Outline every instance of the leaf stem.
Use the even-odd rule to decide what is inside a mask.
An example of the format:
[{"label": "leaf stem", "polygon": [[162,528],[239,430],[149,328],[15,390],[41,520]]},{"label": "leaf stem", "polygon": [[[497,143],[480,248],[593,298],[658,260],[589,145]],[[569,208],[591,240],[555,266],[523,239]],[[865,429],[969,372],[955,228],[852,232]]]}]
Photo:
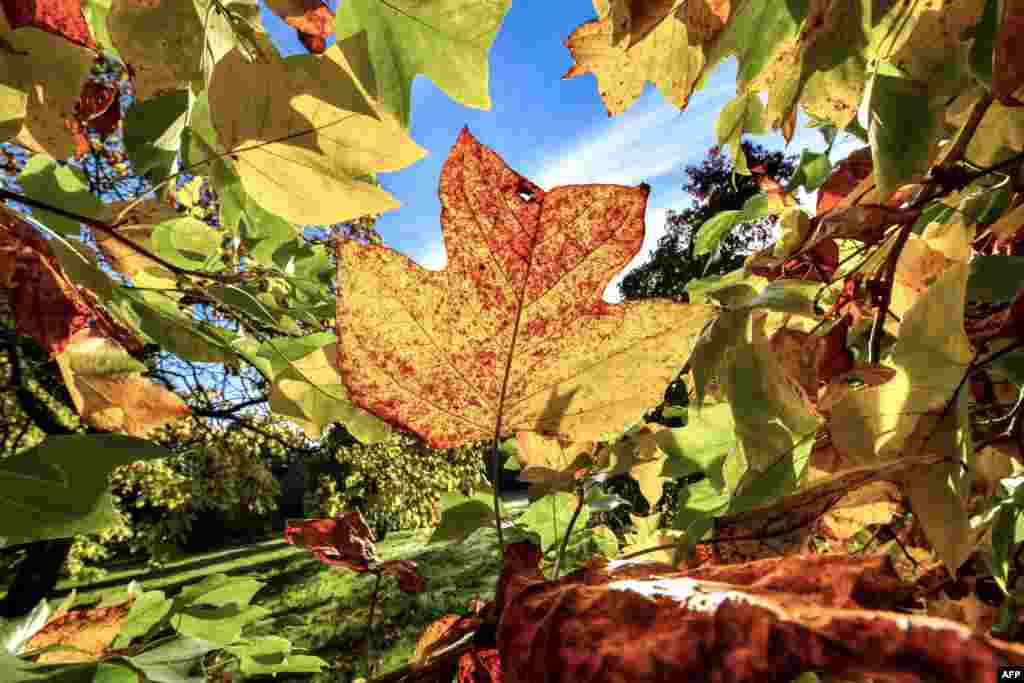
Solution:
[{"label": "leaf stem", "polygon": [[571,519],[563,537],[556,560],[554,568],[553,581],[559,578],[560,569],[567,546],[568,540],[574,525],[580,514],[584,503],[584,492],[582,486],[577,486],[577,504]]}]

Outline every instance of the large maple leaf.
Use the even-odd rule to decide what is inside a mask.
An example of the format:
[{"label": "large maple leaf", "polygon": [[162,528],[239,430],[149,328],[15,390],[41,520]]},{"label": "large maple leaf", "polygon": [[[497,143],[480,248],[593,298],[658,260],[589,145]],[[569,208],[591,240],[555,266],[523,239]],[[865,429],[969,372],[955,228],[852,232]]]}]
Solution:
[{"label": "large maple leaf", "polygon": [[428,271],[390,248],[347,241],[338,246],[338,364],[351,401],[393,424],[417,432],[434,448],[452,447],[515,431],[561,433],[573,440],[592,440],[629,424],[662,399],[665,388],[689,357],[692,342],[715,313],[711,306],[656,300],[610,305],[600,297],[611,279],[639,252],[644,234],[643,219],[649,188],[594,184],[559,187],[546,192],[519,174],[463,129],[443,168],[440,180],[441,218],[449,265],[442,271]]}]

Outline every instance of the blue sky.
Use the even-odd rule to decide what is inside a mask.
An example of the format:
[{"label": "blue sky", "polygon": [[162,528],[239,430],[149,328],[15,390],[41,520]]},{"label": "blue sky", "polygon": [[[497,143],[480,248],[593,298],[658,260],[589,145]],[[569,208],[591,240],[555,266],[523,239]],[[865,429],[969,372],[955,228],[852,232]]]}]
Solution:
[{"label": "blue sky", "polygon": [[[437,188],[441,168],[462,127],[467,125],[476,139],[499,154],[511,167],[547,190],[563,184],[606,183],[633,185],[646,182],[652,187],[646,215],[646,237],[640,253],[607,287],[604,298],[611,303],[619,300],[617,283],[628,270],[645,262],[663,233],[666,210],[687,208],[692,198],[681,190],[686,165],[699,163],[715,141],[714,126],[719,111],[735,94],[735,60],[724,63],[713,73],[704,89],[694,95],[684,113],[674,109],[650,83],[641,98],[625,113],[609,119],[591,74],[564,81],[560,78],[574,63],[563,42],[578,25],[596,17],[591,0],[514,0],[489,54],[491,111],[472,110],[453,101],[424,76],[417,76],[412,89],[412,138],[430,152],[427,157],[404,170],[378,176],[382,184],[403,206],[384,215],[376,226],[385,242],[429,269],[441,269],[445,263]],[[263,22],[283,54],[304,51],[293,30],[263,7]],[[803,116],[787,152],[798,155],[803,148],[821,152],[826,146],[818,131],[805,128]],[[840,138],[831,152],[834,163],[860,144]],[[782,149],[785,140],[778,133],[751,138],[770,149]]]}]

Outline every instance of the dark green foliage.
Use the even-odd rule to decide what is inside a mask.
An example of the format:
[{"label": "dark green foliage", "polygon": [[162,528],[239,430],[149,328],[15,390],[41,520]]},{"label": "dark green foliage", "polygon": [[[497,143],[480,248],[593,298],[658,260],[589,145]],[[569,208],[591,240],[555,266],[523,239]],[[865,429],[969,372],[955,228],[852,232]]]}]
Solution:
[{"label": "dark green foliage", "polygon": [[[744,256],[770,242],[770,227],[777,218],[770,216],[752,223],[740,224],[724,238],[717,253],[693,257],[692,239],[703,222],[722,211],[740,210],[748,199],[760,192],[756,176],[734,175],[732,161],[715,145],[700,165],[686,167],[687,180],[682,189],[695,197],[693,204],[680,212],[669,210],[665,234],[647,262],[627,274],[620,283],[620,293],[626,301],[662,297],[687,302],[684,288],[689,281],[706,275],[723,274],[742,266]],[[763,175],[784,184],[796,170],[796,156],[785,157],[780,151],[769,152],[759,145],[743,142],[750,169],[763,170]]]}]

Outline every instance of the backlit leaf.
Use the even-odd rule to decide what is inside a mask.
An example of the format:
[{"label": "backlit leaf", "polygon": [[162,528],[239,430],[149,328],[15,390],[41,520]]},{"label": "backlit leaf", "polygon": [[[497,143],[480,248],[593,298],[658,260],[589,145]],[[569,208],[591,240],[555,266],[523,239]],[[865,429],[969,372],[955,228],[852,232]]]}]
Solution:
[{"label": "backlit leaf", "polygon": [[336,29],[339,42],[365,30],[369,43],[369,60],[377,83],[370,93],[395,114],[403,127],[409,129],[412,80],[418,74],[424,74],[449,96],[463,105],[486,110],[490,109],[487,56],[512,0],[391,0],[384,4],[373,0],[347,0],[339,5],[336,20]]},{"label": "backlit leaf", "polygon": [[60,36],[29,26],[16,30],[8,23],[5,11],[0,13],[0,64],[0,104],[4,105],[0,120],[0,131],[7,135],[3,142],[15,134],[19,143],[35,152],[44,152],[55,159],[65,159],[76,150],[75,138],[65,121],[72,116],[93,63],[94,50],[72,42]]},{"label": "backlit leaf", "polygon": [[[353,71],[366,56],[365,38],[360,35],[334,45],[322,55],[295,55],[282,59],[267,39],[262,39],[264,58],[251,64],[237,47],[226,55],[214,69],[209,88],[209,107],[220,144],[237,157],[236,169],[246,191],[271,212],[296,224],[330,224],[398,207],[398,203],[385,190],[356,178],[376,172],[401,170],[426,154],[391,117],[372,103]],[[261,111],[260,117],[251,116],[252,111]]]},{"label": "backlit leaf", "polygon": [[339,244],[338,289],[339,368],[352,401],[387,421],[418,433],[433,447],[447,447],[492,438],[497,418],[501,433],[531,431],[565,434],[572,441],[588,441],[633,422],[658,401],[689,355],[692,340],[715,312],[711,306],[672,303],[660,300],[610,305],[599,298],[612,277],[639,251],[643,235],[642,219],[648,189],[607,185],[567,186],[545,192],[512,170],[464,129],[443,168],[441,179],[442,221],[449,258],[444,271],[427,271],[389,248],[347,241]]},{"label": "backlit leaf", "polygon": [[97,335],[91,330],[85,329],[74,335],[68,347],[56,357],[65,384],[77,410],[86,421],[106,431],[123,432],[133,436],[145,437],[151,430],[187,415],[190,410],[177,394],[143,376],[147,369],[144,365],[133,359],[117,342]]}]

